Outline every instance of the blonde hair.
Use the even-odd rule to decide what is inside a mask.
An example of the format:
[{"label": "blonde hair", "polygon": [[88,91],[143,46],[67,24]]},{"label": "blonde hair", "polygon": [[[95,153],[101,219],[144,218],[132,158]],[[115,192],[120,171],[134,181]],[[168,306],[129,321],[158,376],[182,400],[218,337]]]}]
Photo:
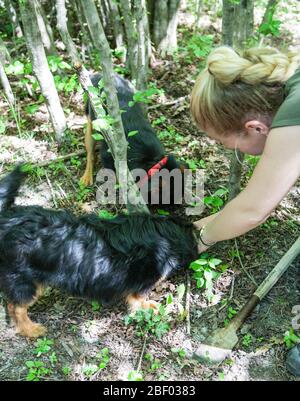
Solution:
[{"label": "blonde hair", "polygon": [[208,57],[206,66],[197,79],[191,95],[191,112],[196,122],[201,129],[205,130],[209,127],[213,128],[220,134],[224,134],[242,129],[246,118],[250,116],[256,116],[273,117],[277,110],[284,100],[284,83],[294,74],[300,63],[300,55],[294,53],[284,54],[274,48],[253,48],[245,50],[240,54],[230,47],[222,46],[212,51]]}]

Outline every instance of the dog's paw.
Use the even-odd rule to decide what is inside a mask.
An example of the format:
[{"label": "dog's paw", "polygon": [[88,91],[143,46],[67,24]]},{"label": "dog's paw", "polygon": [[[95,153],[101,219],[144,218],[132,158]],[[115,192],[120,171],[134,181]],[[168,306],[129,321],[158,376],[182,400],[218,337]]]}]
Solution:
[{"label": "dog's paw", "polygon": [[160,306],[158,302],[151,300],[143,300],[141,304],[141,308],[144,309],[153,309],[154,311],[154,313],[158,313],[159,309],[159,305]]},{"label": "dog's paw", "polygon": [[33,323],[33,324],[27,326],[19,329],[17,330],[17,334],[19,334],[19,335],[31,338],[37,338],[45,335],[47,331],[47,329],[42,325],[37,323]]},{"label": "dog's paw", "polygon": [[86,173],[81,177],[80,182],[85,186],[89,186],[93,185],[93,175],[89,173]]}]

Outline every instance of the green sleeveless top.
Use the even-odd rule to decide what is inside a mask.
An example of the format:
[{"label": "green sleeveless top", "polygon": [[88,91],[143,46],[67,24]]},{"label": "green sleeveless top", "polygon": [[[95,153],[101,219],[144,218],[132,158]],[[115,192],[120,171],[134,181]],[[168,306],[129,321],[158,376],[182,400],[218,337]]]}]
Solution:
[{"label": "green sleeveless top", "polygon": [[284,101],[278,110],[272,122],[271,127],[272,128],[287,126],[291,126],[300,125],[300,69],[298,69],[294,75],[286,81],[286,93],[287,95]]}]

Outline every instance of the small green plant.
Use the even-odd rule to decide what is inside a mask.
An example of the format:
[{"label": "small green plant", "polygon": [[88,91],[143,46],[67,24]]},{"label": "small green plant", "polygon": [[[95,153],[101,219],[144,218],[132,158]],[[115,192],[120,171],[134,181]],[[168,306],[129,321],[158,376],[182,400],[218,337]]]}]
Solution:
[{"label": "small green plant", "polygon": [[50,70],[52,71],[50,72],[56,72],[58,69],[63,70],[70,70],[72,69],[71,65],[67,63],[63,60],[61,56],[48,56],[47,58]]},{"label": "small green plant", "polygon": [[144,355],[144,359],[149,362],[149,372],[153,372],[157,370],[162,367],[162,365],[159,359],[155,358],[152,354],[148,353]]},{"label": "small green plant", "polygon": [[266,229],[271,231],[276,227],[278,227],[279,223],[279,222],[274,219],[270,218],[266,221],[266,222],[262,224],[262,227]]},{"label": "small green plant", "polygon": [[143,376],[141,372],[138,372],[134,370],[129,372],[127,377],[128,379],[128,381],[144,381]]},{"label": "small green plant", "polygon": [[224,204],[227,198],[228,193],[228,189],[224,188],[221,188],[216,191],[213,195],[204,197],[204,204],[210,208],[212,214],[218,212]]},{"label": "small green plant", "polygon": [[92,191],[92,188],[85,187],[83,183],[79,182],[78,186],[79,186],[78,192],[77,192],[76,196],[76,200],[79,202],[83,202],[87,199],[89,195]]},{"label": "small green plant", "polygon": [[106,368],[108,364],[110,359],[109,350],[108,348],[103,348],[103,349],[99,351],[95,357],[95,361],[92,362],[94,363],[85,364],[82,368],[82,373],[88,378],[90,378],[102,370]]},{"label": "small green plant", "polygon": [[56,161],[51,163],[50,163],[48,167],[52,174],[56,177],[60,175],[61,174],[65,173],[67,169],[65,163],[62,161]]},{"label": "small green plant", "polygon": [[180,144],[184,142],[185,141],[185,137],[177,132],[175,128],[173,126],[169,125],[168,125],[165,130],[160,131],[158,134],[159,139],[174,145],[174,142],[178,144]]},{"label": "small green plant", "polygon": [[224,371],[222,371],[218,373],[218,378],[220,381],[224,381],[225,377],[225,375]]},{"label": "small green plant", "polygon": [[149,88],[144,91],[138,91],[134,93],[133,97],[133,101],[131,101],[128,103],[129,107],[133,107],[135,103],[143,103],[147,104],[151,103],[151,100],[154,95],[161,95],[163,92],[163,90],[156,87],[154,83],[150,83]]},{"label": "small green plant", "polygon": [[27,381],[39,381],[45,378],[45,376],[49,375],[51,372],[51,370],[45,367],[44,363],[40,361],[26,361],[26,365],[29,370],[29,371],[26,378]]},{"label": "small green plant", "polygon": [[67,376],[71,373],[72,369],[70,367],[66,366],[65,366],[63,367],[62,368],[62,373],[66,376]]},{"label": "small green plant", "polygon": [[133,324],[136,328],[136,332],[137,336],[143,337],[147,334],[152,334],[159,338],[160,338],[169,331],[170,327],[169,320],[170,322],[170,317],[168,314],[167,307],[160,305],[158,311],[154,311],[154,309],[139,309],[133,314],[126,316],[124,320],[126,325]]},{"label": "small green plant", "polygon": [[233,308],[230,306],[227,311],[227,316],[224,321],[224,326],[226,327],[229,323],[232,318],[237,314],[237,311]]},{"label": "small green plant", "polygon": [[55,352],[52,352],[49,356],[49,360],[52,366],[56,365],[56,364],[58,360]]},{"label": "small green plant", "polygon": [[39,107],[37,104],[29,104],[31,105],[27,105],[25,108],[26,113],[29,113],[27,114],[32,115],[36,113]]},{"label": "small green plant", "polygon": [[157,209],[157,214],[165,216],[169,216],[171,214],[169,212],[162,209]]},{"label": "small green plant", "polygon": [[203,288],[205,291],[205,295],[210,302],[212,301],[213,297],[213,281],[217,279],[221,274],[223,272],[228,268],[227,264],[222,264],[222,260],[209,256],[208,253],[203,253],[200,258],[196,260],[190,264],[189,268],[193,270],[193,277],[196,281],[197,288]]},{"label": "small green plant", "polygon": [[179,357],[180,359],[184,359],[186,357],[186,353],[184,349],[182,348],[171,348],[171,351]]},{"label": "small green plant", "polygon": [[187,46],[188,51],[195,57],[197,58],[201,58],[203,59],[207,57],[211,50],[213,45],[213,35],[193,35],[191,39],[188,41]]},{"label": "small green plant", "polygon": [[102,306],[96,301],[92,301],[91,303],[92,309],[94,312],[99,311],[100,311]]},{"label": "small green plant", "polygon": [[101,370],[106,368],[108,363],[109,363],[110,359],[109,350],[107,347],[104,347],[96,356],[96,357],[98,361],[98,369]]},{"label": "small green plant", "polygon": [[98,366],[95,364],[87,364],[83,366],[82,371],[83,375],[88,378],[89,378],[94,375],[98,372]]},{"label": "small green plant", "polygon": [[284,335],[284,339],[283,339],[285,344],[288,349],[292,348],[293,346],[300,343],[300,337],[296,334],[295,334],[294,330],[291,329],[291,330],[285,332]]},{"label": "small green plant", "polygon": [[112,213],[106,210],[101,210],[98,214],[99,217],[102,218],[107,219],[111,219],[115,218],[115,214]]},{"label": "small green plant", "polygon": [[152,125],[155,126],[163,124],[166,120],[167,120],[165,116],[161,115],[163,116],[161,116],[152,122]]},{"label": "small green plant", "polygon": [[200,168],[203,169],[207,168],[206,167],[206,164],[204,160],[200,159],[201,160],[189,159],[185,159],[185,160],[188,165],[190,170],[195,171]]},{"label": "small green plant", "polygon": [[34,351],[33,351],[36,356],[39,357],[43,354],[47,354],[51,349],[51,347],[54,343],[54,341],[53,340],[49,340],[46,338],[42,338],[44,339],[38,339],[35,344],[36,347]]},{"label": "small green plant", "polygon": [[250,179],[252,175],[254,170],[258,163],[260,159],[260,156],[245,155],[245,157],[244,161],[248,169],[246,173],[246,177],[249,179]]},{"label": "small green plant", "polygon": [[258,33],[264,36],[266,36],[270,35],[276,37],[280,36],[280,25],[283,23],[279,20],[274,19],[274,16],[275,8],[274,8],[269,11],[269,12],[267,16],[266,21],[260,25],[258,29]]},{"label": "small green plant", "polygon": [[242,342],[243,346],[245,346],[247,349],[253,342],[253,336],[249,333],[245,335],[244,334]]}]

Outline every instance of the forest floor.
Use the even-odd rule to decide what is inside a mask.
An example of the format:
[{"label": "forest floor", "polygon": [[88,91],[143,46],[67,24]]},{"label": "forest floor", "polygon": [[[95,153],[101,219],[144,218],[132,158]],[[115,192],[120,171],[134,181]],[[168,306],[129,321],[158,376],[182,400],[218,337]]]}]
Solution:
[{"label": "forest floor", "polygon": [[[191,332],[187,335],[187,321],[179,319],[177,290],[179,285],[187,283],[187,273],[182,273],[160,284],[150,295],[151,299],[165,303],[168,295],[173,294],[173,301],[170,307],[171,327],[168,333],[159,338],[149,335],[145,344],[134,325],[125,326],[126,307],[122,303],[108,308],[80,299],[70,297],[50,288],[45,294],[30,310],[30,315],[33,320],[43,324],[48,329],[44,347],[36,342],[17,336],[5,318],[5,301],[0,297],[0,380],[26,380],[29,370],[27,361],[42,362],[45,370],[39,372],[41,380],[127,380],[129,372],[135,371],[139,365],[144,380],[179,380],[183,381],[216,380],[246,381],[269,380],[297,380],[286,371],[285,360],[287,350],[284,334],[292,329],[292,308],[300,302],[300,259],[298,258],[247,320],[239,334],[239,342],[229,358],[217,367],[206,366],[187,357],[189,350],[194,350],[218,327],[222,327],[235,311],[239,310],[255,289],[254,281],[259,285],[300,234],[300,191],[298,182],[264,225],[234,241],[228,241],[218,244],[209,251],[209,255],[220,259],[229,266],[214,283],[214,296],[212,302],[208,302],[204,292],[197,288],[191,272],[188,276],[191,282],[189,298]],[[46,110],[42,107],[26,121],[26,133],[17,136],[15,124],[5,103],[0,99],[0,107],[9,122],[5,135],[0,136],[0,175],[12,165],[22,160],[38,163],[49,160],[47,167],[40,167],[27,180],[18,199],[19,204],[36,204],[48,207],[67,207],[76,213],[100,210],[95,200],[96,186],[85,190],[79,186],[79,179],[83,173],[85,165],[85,157],[74,157],[64,162],[50,162],[58,156],[82,150],[84,146],[83,141],[84,109],[82,96],[77,95],[64,100],[71,111],[68,117],[69,129],[68,142],[59,148],[51,138],[51,131]],[[188,99],[197,71],[195,64],[189,63],[179,55],[177,59],[163,62],[154,69],[152,78],[159,88],[164,88],[164,95],[157,99],[161,106],[150,110],[149,117],[153,123],[163,116],[167,119],[156,124],[156,128],[167,149],[205,170],[206,184],[206,194],[210,195],[227,185],[229,167],[227,153],[223,148],[201,135],[191,121]],[[245,161],[243,186],[251,173],[253,158]],[[99,369],[99,363],[105,359],[98,354],[106,347],[110,357],[103,369]],[[183,101],[167,106],[163,105],[182,97]],[[169,212],[184,215],[184,207]],[[195,220],[212,212],[207,208],[202,216],[194,216]],[[208,24],[207,33],[214,33],[214,27]],[[292,37],[292,42],[299,45],[299,38]]]}]

